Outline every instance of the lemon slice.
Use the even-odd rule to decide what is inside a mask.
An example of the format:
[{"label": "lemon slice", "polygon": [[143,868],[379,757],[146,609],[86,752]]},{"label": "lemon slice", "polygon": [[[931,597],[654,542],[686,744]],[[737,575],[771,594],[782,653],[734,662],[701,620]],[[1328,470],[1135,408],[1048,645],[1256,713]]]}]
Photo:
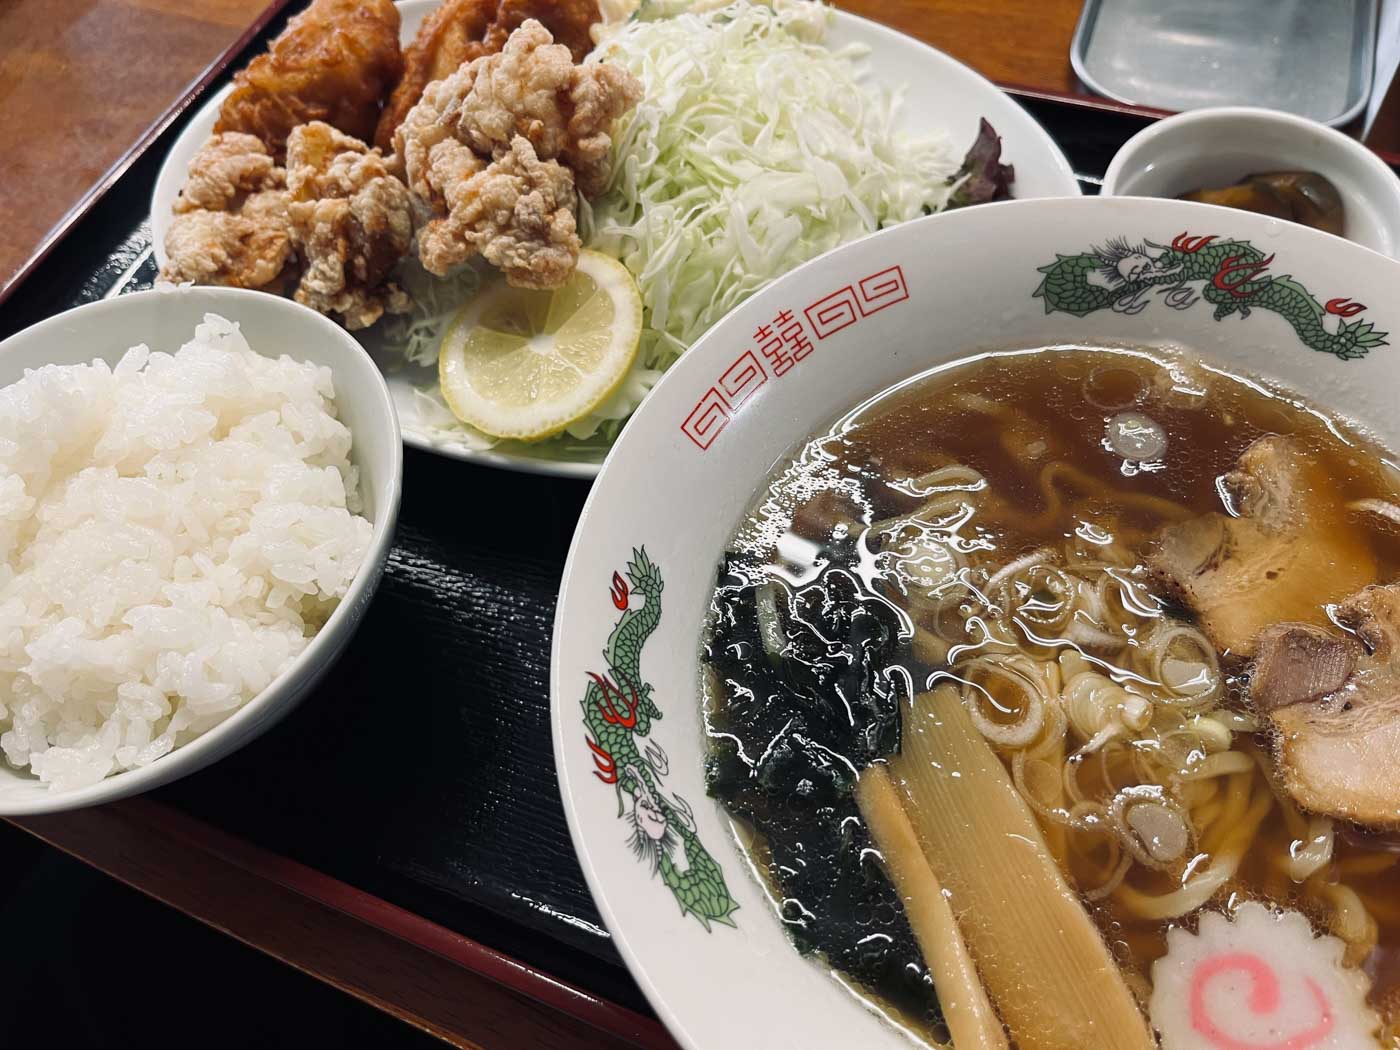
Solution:
[{"label": "lemon slice", "polygon": [[490,435],[530,442],[550,437],[595,410],[618,389],[636,358],[642,326],[642,301],[634,278],[618,260],[585,249],[567,283],[559,289],[544,291],[515,288],[500,280],[486,287],[454,318],[444,338],[439,356],[439,377],[444,400],[457,418]]}]

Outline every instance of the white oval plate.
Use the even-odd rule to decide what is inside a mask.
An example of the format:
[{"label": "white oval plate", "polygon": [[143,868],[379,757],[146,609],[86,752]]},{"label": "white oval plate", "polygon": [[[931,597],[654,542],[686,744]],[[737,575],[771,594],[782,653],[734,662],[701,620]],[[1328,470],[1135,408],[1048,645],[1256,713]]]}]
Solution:
[{"label": "white oval plate", "polygon": [[[633,418],[594,484],[573,541],[557,608],[551,670],[553,737],[561,792],[579,857],[600,910],[634,976],[679,1041],[690,1050],[910,1047],[906,1039],[792,948],[724,813],[705,796],[703,727],[698,695],[700,631],[723,547],[775,462],[863,399],[910,377],[978,350],[1074,342],[1179,344],[1241,371],[1274,378],[1368,425],[1392,449],[1400,447],[1400,339],[1400,264],[1333,236],[1244,212],[1167,200],[1088,198],[1015,202],[916,220],[837,249],[785,276],[728,315],[668,372]],[[629,848],[631,795],[603,782],[629,763],[649,769],[675,818],[675,865],[698,872],[713,861],[736,911],[676,892]],[[767,374],[751,336],[783,310],[801,318],[813,349],[782,376]],[[663,718],[617,736],[591,674],[645,688]],[[1240,277],[1292,276],[1265,299],[1253,299]],[[611,667],[606,655],[623,616],[632,635]],[[617,719],[630,720],[628,700],[612,694]],[[637,572],[642,551],[656,572]]]},{"label": "white oval plate", "polygon": [[[905,90],[900,125],[907,133],[930,127],[945,130],[954,146],[972,143],[982,116],[991,122],[1003,139],[1003,161],[1016,167],[1014,191],[1018,198],[1079,196],[1079,187],[1067,159],[1045,130],[1004,92],[960,62],[902,33],[845,12],[836,11],[828,39],[832,47],[858,43],[869,47],[868,65],[874,81]],[[414,426],[420,411],[416,392],[436,385],[436,371],[400,363],[398,356],[376,353],[399,412],[406,444],[457,459],[526,472],[575,477],[597,476],[605,450],[566,454],[550,443],[536,452],[518,443],[509,444],[508,450],[477,450]],[[168,153],[153,189],[151,216],[155,256],[162,267],[166,261],[164,242],[172,214],[171,207],[185,181],[188,165],[215,125],[218,111],[231,85],[212,95],[191,120]],[[410,42],[424,18],[438,6],[435,0],[404,0],[398,4],[402,15],[401,40]]]}]

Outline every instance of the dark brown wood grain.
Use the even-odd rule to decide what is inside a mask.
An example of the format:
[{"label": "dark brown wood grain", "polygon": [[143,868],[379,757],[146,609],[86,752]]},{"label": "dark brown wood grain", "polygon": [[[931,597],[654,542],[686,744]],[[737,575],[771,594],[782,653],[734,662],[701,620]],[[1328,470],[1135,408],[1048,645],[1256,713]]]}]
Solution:
[{"label": "dark brown wood grain", "polygon": [[119,166],[146,131],[172,109],[211,66],[256,22],[271,0],[3,0],[0,4],[0,231],[0,290],[42,246],[53,229]]},{"label": "dark brown wood grain", "polygon": [[13,820],[14,824],[127,884],[199,920],[466,1050],[675,1050],[675,1043],[658,1023],[523,966],[511,958],[324,875],[211,828],[157,803],[139,799],[60,815]]}]

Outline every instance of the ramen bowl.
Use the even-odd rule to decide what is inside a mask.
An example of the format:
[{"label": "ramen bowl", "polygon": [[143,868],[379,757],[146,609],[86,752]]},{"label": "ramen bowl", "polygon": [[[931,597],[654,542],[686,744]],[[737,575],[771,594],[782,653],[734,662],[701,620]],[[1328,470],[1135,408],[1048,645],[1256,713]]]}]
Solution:
[{"label": "ramen bowl", "polygon": [[[786,276],[730,314],[674,366],[630,423],[592,490],[573,543],[558,604],[552,667],[554,745],[561,790],[578,855],[599,908],[639,984],[681,1044],[689,1048],[908,1047],[908,1036],[794,950],[777,907],[740,844],[742,832],[706,794],[706,720],[700,698],[700,641],[721,554],[775,465],[868,398],[941,365],[985,351],[1069,344],[1184,348],[1230,371],[1272,380],[1362,425],[1388,447],[1400,446],[1400,420],[1394,410],[1400,378],[1400,310],[1392,305],[1400,264],[1366,249],[1292,224],[1221,208],[1166,200],[1114,198],[1013,202],[949,213],[894,228],[834,251]],[[638,834],[668,843],[664,852],[633,851]],[[627,790],[645,767],[646,798]]]}]

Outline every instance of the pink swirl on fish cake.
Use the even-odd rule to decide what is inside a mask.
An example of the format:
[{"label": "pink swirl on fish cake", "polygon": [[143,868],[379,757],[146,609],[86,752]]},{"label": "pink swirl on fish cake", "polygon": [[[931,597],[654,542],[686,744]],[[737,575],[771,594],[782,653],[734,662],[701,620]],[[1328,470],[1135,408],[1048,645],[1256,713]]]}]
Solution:
[{"label": "pink swirl on fish cake", "polygon": [[1267,1042],[1239,1039],[1226,1033],[1212,1017],[1206,994],[1208,986],[1219,977],[1229,972],[1242,972],[1251,983],[1245,1004],[1253,1015],[1261,1017],[1276,1013],[1280,1004],[1280,989],[1277,975],[1272,966],[1258,955],[1246,952],[1223,952],[1203,959],[1192,974],[1190,988],[1190,1016],[1193,1029],[1221,1050],[1308,1050],[1319,1045],[1333,1031],[1334,1019],[1331,1005],[1320,986],[1310,976],[1302,979],[1318,1009],[1319,1021],[1311,1027],[1287,1038]]}]

